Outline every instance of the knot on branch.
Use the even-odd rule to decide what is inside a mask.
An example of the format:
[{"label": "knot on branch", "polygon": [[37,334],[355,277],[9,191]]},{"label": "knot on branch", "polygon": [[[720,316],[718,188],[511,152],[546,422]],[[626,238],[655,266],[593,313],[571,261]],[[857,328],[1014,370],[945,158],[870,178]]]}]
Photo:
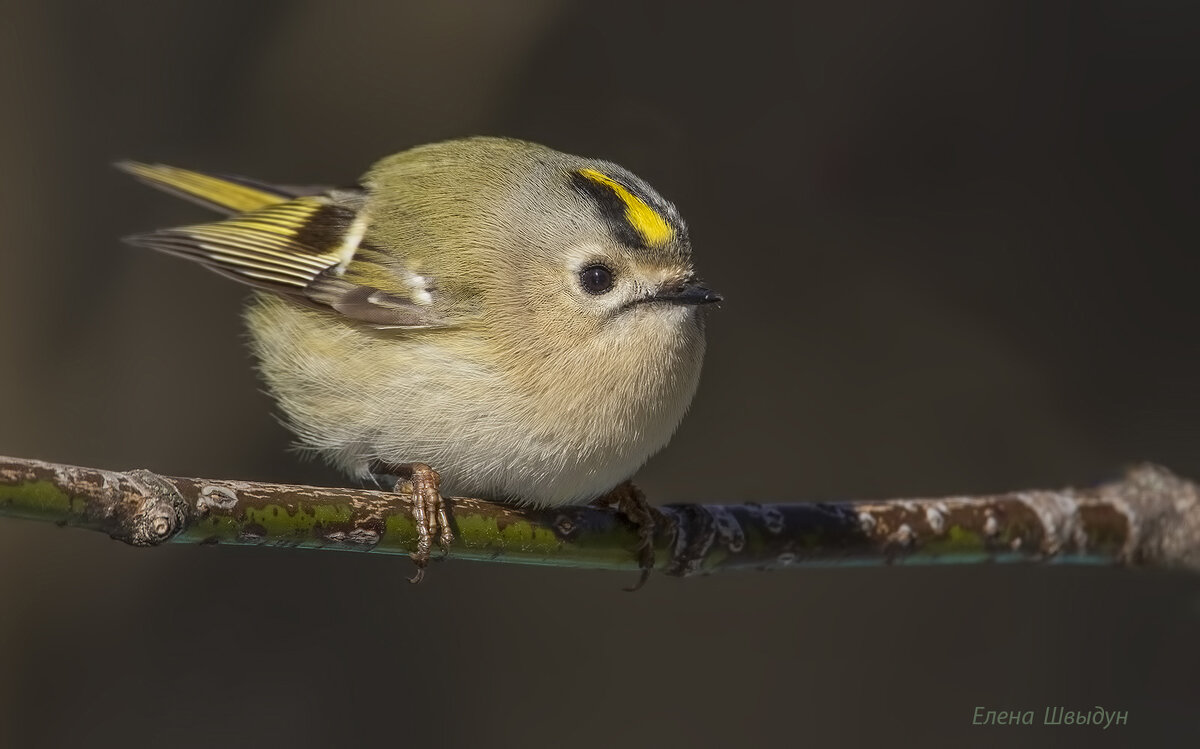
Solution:
[{"label": "knot on branch", "polygon": [[145,469],[136,469],[126,473],[125,478],[132,486],[132,491],[128,492],[126,501],[119,506],[118,514],[124,516],[109,536],[135,546],[154,546],[166,542],[186,527],[188,516],[188,502],[174,485],[159,475]]}]

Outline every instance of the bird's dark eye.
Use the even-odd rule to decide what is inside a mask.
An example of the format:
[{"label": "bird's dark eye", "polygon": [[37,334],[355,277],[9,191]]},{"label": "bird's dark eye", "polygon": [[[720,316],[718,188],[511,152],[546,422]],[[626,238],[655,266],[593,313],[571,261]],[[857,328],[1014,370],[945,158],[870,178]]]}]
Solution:
[{"label": "bird's dark eye", "polygon": [[613,288],[614,282],[613,272],[603,265],[593,264],[582,269],[579,274],[580,285],[587,293],[595,295],[605,294]]}]

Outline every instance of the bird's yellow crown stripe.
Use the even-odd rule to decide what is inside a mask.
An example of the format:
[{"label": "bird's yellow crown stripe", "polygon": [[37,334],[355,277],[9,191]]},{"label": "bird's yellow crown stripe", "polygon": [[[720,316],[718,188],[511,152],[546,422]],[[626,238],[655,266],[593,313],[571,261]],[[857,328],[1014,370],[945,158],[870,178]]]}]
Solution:
[{"label": "bird's yellow crown stripe", "polygon": [[656,211],[618,182],[602,172],[592,169],[582,169],[578,173],[585,178],[609,188],[625,206],[626,210],[625,216],[634,229],[645,239],[646,243],[652,246],[662,245],[674,237],[674,230]]}]

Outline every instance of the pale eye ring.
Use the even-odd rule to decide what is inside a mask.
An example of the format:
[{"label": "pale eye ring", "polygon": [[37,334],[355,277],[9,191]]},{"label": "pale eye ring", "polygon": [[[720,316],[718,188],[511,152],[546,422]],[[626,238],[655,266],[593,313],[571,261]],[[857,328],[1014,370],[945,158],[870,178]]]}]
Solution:
[{"label": "pale eye ring", "polygon": [[578,275],[581,288],[588,294],[597,295],[605,294],[612,290],[615,282],[613,271],[603,264],[593,263],[580,270]]}]

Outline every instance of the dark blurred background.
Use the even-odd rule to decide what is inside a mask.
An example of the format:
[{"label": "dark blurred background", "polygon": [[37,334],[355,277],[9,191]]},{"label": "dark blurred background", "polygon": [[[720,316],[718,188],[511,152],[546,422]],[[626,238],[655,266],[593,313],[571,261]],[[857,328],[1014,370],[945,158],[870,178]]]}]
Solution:
[{"label": "dark blurred background", "polygon": [[[974,2],[709,4],[695,3],[141,2],[6,4],[0,35],[0,185],[6,248],[0,282],[0,454],[181,475],[339,483],[336,473],[296,458],[253,374],[238,316],[245,289],[177,260],[120,245],[120,235],[205,218],[205,212],[139,186],[109,166],[125,156],[287,182],[350,183],[377,157],[421,143],[471,134],[506,134],[620,162],[658,186],[689,218],[700,270],[729,300],[711,316],[706,374],[692,412],[672,445],[639,475],[653,501],[776,501],[936,495],[1095,483],[1142,459],[1200,478],[1198,150],[1196,10],[1175,2]],[[834,569],[654,581],[635,596],[614,573],[440,563],[420,587],[405,584],[411,566],[397,558],[245,548],[130,549],[96,534],[0,519],[0,746],[674,745],[1193,746],[1200,735],[1200,579],[1176,573],[1061,567]],[[1047,705],[1128,710],[1126,727],[971,727],[974,706],[1041,711]]]}]

